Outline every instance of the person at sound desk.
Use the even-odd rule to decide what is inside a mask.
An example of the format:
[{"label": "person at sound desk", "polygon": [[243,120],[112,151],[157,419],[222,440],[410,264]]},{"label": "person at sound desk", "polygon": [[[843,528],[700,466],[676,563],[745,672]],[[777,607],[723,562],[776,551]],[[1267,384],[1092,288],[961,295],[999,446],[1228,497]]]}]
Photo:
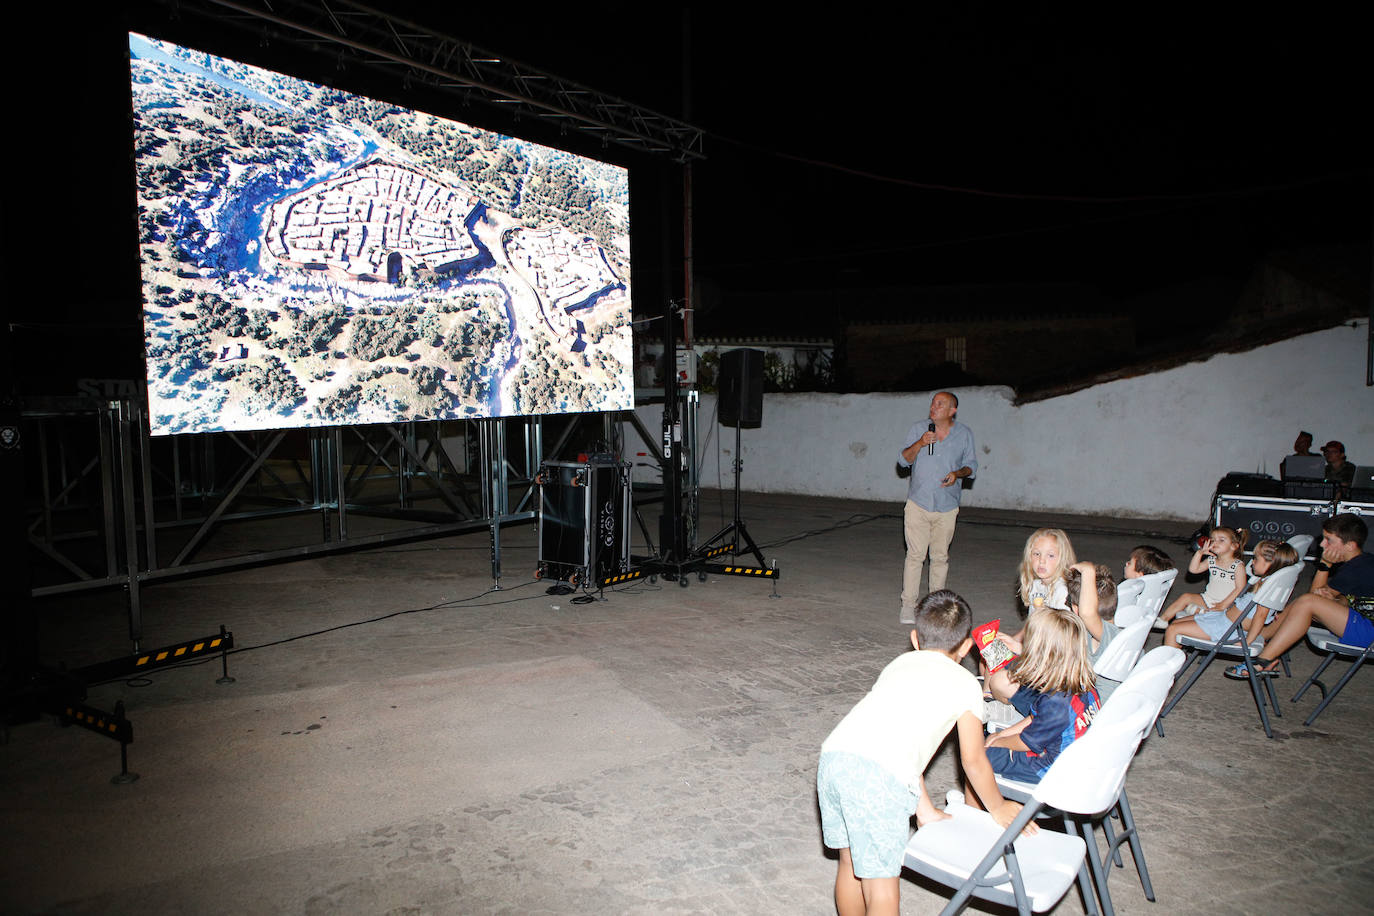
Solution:
[{"label": "person at sound desk", "polygon": [[1354,481],[1355,465],[1347,460],[1343,443],[1337,440],[1331,440],[1322,447],[1322,455],[1326,460],[1324,478],[1327,482],[1336,484],[1336,498],[1341,499],[1347,497]]}]

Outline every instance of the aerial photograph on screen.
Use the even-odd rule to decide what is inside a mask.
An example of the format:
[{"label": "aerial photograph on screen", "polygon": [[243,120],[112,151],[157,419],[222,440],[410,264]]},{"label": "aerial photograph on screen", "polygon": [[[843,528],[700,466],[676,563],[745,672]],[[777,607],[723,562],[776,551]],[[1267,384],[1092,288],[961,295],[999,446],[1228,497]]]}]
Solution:
[{"label": "aerial photograph on screen", "polygon": [[628,173],[623,168],[130,33],[130,49],[150,423],[154,435],[237,430],[619,410],[633,407]]}]

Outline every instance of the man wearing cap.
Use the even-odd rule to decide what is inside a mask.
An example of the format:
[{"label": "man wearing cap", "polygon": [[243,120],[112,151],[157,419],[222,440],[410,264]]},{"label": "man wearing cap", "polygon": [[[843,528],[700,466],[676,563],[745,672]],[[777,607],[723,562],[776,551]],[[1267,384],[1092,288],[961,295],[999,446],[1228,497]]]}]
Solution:
[{"label": "man wearing cap", "polygon": [[1324,473],[1324,478],[1327,482],[1336,484],[1336,498],[1346,498],[1353,483],[1355,470],[1355,465],[1346,460],[1345,451],[1343,443],[1337,440],[1331,440],[1324,445],[1321,450],[1326,462]]}]

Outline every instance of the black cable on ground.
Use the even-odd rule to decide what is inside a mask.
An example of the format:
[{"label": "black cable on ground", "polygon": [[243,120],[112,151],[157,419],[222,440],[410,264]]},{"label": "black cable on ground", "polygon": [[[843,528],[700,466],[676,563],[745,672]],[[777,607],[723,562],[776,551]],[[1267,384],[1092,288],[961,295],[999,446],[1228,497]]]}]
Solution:
[{"label": "black cable on ground", "polygon": [[900,520],[900,516],[891,513],[879,514],[871,514],[857,513],[826,528],[814,529],[759,545],[760,550],[773,548],[827,533],[852,527],[873,521],[887,519],[895,519]]},{"label": "black cable on ground", "polygon": [[[402,616],[444,609],[473,602],[488,595],[511,591],[535,584],[540,580],[531,580],[509,589],[489,588],[471,597],[454,599],[425,607],[409,608],[296,635],[256,645],[239,647],[230,650],[225,654],[232,655],[264,649],[345,629],[379,622]],[[153,682],[148,675],[187,668],[221,660],[218,653],[182,663],[168,666],[130,678],[116,677],[93,683],[89,686],[122,681],[129,687],[150,686]],[[487,607],[539,598],[543,595],[533,594],[516,598],[487,602],[473,607]]]}]

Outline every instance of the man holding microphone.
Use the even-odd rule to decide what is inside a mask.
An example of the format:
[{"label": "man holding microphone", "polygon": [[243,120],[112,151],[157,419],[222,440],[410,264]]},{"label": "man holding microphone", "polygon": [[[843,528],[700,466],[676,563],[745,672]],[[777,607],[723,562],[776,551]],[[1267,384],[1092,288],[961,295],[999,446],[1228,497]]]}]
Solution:
[{"label": "man holding microphone", "polygon": [[973,435],[969,428],[956,420],[958,399],[952,392],[938,392],[932,398],[928,422],[914,423],[902,442],[908,443],[900,450],[898,466],[912,468],[904,514],[904,529],[907,551],[905,561],[899,623],[914,623],[914,609],[922,594],[920,588],[921,572],[928,550],[930,559],[929,591],[945,588],[948,568],[948,548],[953,536],[962,489],[961,479],[974,477],[978,466]]}]

